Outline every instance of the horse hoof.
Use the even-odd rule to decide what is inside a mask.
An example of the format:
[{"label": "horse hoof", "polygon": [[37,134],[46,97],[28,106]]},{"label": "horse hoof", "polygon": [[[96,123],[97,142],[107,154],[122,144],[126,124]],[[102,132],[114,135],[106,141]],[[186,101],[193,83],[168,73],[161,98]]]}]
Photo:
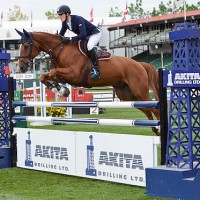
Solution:
[{"label": "horse hoof", "polygon": [[160,126],[155,126],[157,127],[152,127],[152,131],[158,136],[160,136]]},{"label": "horse hoof", "polygon": [[70,93],[70,90],[67,88],[66,87],[62,87],[59,91],[59,93],[61,96],[68,97]]}]

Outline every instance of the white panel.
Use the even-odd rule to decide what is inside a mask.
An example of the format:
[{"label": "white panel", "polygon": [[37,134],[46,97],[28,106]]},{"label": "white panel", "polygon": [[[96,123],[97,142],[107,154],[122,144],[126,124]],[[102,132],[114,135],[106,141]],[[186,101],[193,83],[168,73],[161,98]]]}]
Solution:
[{"label": "white panel", "polygon": [[[25,168],[52,172],[59,173],[74,175],[75,169],[75,136],[73,132],[69,133],[65,131],[50,130],[34,129],[28,129],[30,128],[22,129],[18,128],[13,132],[17,133],[17,147],[18,159],[17,166]],[[28,133],[30,130],[30,141],[28,138]],[[30,146],[30,151],[29,149]]]},{"label": "white panel", "polygon": [[142,186],[146,186],[145,173],[145,168],[155,166],[157,158],[157,149],[155,145],[159,144],[159,140],[155,137],[121,134],[87,132],[64,131],[22,128],[15,128],[14,133],[17,133],[17,145],[18,159],[17,166],[25,168],[58,173],[78,176],[97,179],[110,181],[127,184]]},{"label": "white panel", "polygon": [[[154,159],[153,152],[153,137],[143,136],[139,136],[120,134],[93,133],[77,133],[77,143],[76,141],[77,149],[77,168],[76,166],[78,176],[98,179],[111,181],[128,184],[142,186],[146,186],[145,175],[145,168],[153,166]],[[94,160],[94,169],[89,169],[88,165],[92,163],[92,160]],[[91,139],[92,138],[93,145],[90,145]]]}]

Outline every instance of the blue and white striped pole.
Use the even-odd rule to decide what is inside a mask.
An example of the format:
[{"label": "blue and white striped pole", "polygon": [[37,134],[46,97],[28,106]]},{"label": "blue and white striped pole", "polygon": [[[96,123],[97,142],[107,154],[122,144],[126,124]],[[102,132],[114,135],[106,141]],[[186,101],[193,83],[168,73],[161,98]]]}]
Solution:
[{"label": "blue and white striped pole", "polygon": [[87,118],[70,119],[68,118],[50,117],[43,117],[25,116],[13,116],[13,120],[15,121],[19,121],[38,122],[48,122],[55,123],[74,124],[93,124],[106,125],[125,126],[144,126],[153,127],[158,126],[160,125],[160,121],[156,120],[134,120],[116,119],[105,119]]},{"label": "blue and white striped pole", "polygon": [[89,107],[93,107],[112,108],[158,108],[159,106],[159,102],[157,101],[138,101],[134,102],[130,101],[114,102],[32,102],[18,101],[14,101],[13,104],[15,106],[26,106],[49,107]]}]

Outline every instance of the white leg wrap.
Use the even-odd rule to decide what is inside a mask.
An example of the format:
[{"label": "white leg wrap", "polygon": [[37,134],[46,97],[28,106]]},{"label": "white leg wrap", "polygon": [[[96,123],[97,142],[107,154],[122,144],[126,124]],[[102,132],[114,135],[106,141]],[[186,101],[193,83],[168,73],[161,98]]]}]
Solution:
[{"label": "white leg wrap", "polygon": [[62,96],[65,96],[66,92],[66,88],[65,87],[61,87],[60,91],[57,92]]},{"label": "white leg wrap", "polygon": [[58,91],[55,87],[50,90],[54,93],[57,93]]}]

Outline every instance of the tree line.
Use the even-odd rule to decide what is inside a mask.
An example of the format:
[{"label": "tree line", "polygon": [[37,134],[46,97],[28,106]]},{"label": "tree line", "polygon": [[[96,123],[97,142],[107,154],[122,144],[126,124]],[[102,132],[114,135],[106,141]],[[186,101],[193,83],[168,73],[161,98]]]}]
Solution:
[{"label": "tree line", "polygon": [[[174,3],[174,0],[169,0],[168,2],[164,3],[163,1],[158,5],[158,9],[157,10],[154,6],[152,11],[145,11],[142,7],[142,0],[136,0],[135,4],[131,3],[127,8],[128,14],[128,16],[129,14],[131,19],[138,19],[147,17],[156,16],[172,13],[177,12],[182,12],[184,8],[183,7],[183,6],[177,8]],[[29,20],[29,16],[28,16],[22,12],[20,7],[16,5],[11,9],[10,7],[8,14],[7,13],[8,21],[16,21]],[[118,7],[111,7],[109,13],[109,17],[122,17],[124,12],[119,10]],[[45,16],[46,16],[48,20],[54,19],[58,19],[59,17],[54,9],[45,12]],[[196,5],[186,3],[186,11],[195,10],[199,9],[200,7],[200,1],[198,1]]]},{"label": "tree line", "polygon": [[[129,7],[128,5],[127,11],[128,9],[128,14],[130,15],[131,19],[137,19],[144,18],[152,16],[158,16],[167,14],[172,13],[178,12],[182,12],[184,11],[184,7],[183,6],[177,7],[176,6],[174,2],[174,0],[169,0],[169,1],[164,3],[163,1],[158,5],[158,9],[157,10],[154,6],[153,9],[154,10],[144,11],[144,9],[142,7],[142,0],[136,0],[136,2],[135,4],[131,3]],[[119,11],[118,7],[112,7],[109,12],[109,16],[112,17],[119,17],[123,15],[124,11]],[[200,1],[198,1],[196,5],[186,3],[186,11],[188,11],[200,9]]]}]

